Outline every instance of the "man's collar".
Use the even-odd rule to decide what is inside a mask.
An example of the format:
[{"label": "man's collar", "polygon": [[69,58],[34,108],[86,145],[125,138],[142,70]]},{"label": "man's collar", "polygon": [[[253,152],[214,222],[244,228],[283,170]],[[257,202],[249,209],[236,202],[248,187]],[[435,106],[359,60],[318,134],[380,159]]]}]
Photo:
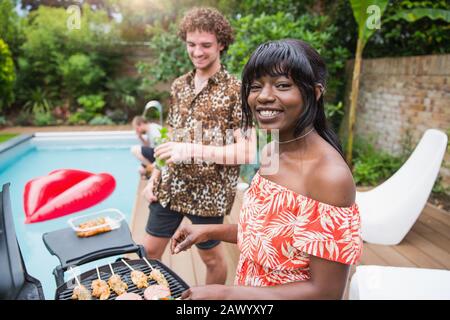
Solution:
[{"label": "man's collar", "polygon": [[[224,79],[226,75],[226,71],[225,67],[221,64],[221,66],[219,70],[214,74],[207,80],[213,83],[218,84]],[[192,83],[193,78],[194,79],[196,71],[196,69],[192,69],[188,74],[187,79],[188,83]]]}]

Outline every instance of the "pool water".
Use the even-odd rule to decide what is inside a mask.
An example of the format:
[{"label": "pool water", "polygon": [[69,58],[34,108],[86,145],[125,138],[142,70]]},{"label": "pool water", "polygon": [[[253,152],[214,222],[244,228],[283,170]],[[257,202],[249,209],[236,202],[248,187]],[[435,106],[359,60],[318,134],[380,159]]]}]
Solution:
[{"label": "pool water", "polygon": [[[123,143],[113,146],[106,146],[100,142],[96,145],[91,143],[87,146],[78,143],[71,146],[72,142],[55,146],[50,142],[42,144],[34,144],[32,138],[25,149],[9,158],[7,162],[0,164],[0,185],[10,182],[10,188],[11,202],[18,241],[21,248],[28,273],[41,281],[46,299],[54,299],[56,284],[51,271],[59,264],[59,260],[48,252],[42,240],[43,233],[68,227],[67,220],[70,218],[108,208],[117,208],[125,214],[127,222],[130,223],[139,179],[136,168],[140,165],[130,152],[130,148],[134,141],[130,138],[130,143]],[[24,224],[23,193],[25,184],[30,180],[36,177],[43,176],[56,169],[78,169],[96,173],[106,172],[115,177],[116,187],[113,193],[102,202],[85,210],[48,221],[30,224]],[[81,272],[93,268],[106,262],[115,261],[115,258],[109,258],[86,264],[80,268]],[[66,272],[66,279],[72,278],[72,275]]]}]

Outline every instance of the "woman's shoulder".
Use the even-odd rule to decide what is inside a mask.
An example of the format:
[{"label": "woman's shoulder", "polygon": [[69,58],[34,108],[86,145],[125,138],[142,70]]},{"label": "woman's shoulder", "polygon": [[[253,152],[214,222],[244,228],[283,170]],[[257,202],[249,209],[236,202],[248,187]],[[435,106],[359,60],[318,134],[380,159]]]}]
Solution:
[{"label": "woman's shoulder", "polygon": [[350,169],[342,157],[338,154],[327,154],[320,158],[313,166],[310,171],[307,183],[310,197],[320,202],[339,207],[349,207],[353,205],[355,201],[356,189],[355,184]]}]

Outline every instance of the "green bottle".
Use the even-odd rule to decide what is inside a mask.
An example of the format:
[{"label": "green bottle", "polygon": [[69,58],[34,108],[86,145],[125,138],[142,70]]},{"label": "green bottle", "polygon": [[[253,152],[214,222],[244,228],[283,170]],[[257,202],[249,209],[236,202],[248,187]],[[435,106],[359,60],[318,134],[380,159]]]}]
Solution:
[{"label": "green bottle", "polygon": [[[155,137],[155,142],[156,146],[158,146],[162,144],[170,141],[168,134],[168,129],[164,127],[159,130],[160,132],[160,136],[156,138]],[[158,169],[160,170],[164,167],[166,166],[166,161],[162,159],[156,158],[155,164]]]}]

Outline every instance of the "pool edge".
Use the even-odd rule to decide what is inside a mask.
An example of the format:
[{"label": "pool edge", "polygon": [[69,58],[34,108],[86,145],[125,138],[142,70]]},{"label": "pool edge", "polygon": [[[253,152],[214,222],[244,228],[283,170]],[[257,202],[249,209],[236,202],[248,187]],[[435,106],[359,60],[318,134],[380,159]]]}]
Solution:
[{"label": "pool edge", "polygon": [[0,143],[0,154],[5,152],[18,145],[22,143],[32,139],[35,135],[36,134],[20,134],[20,135],[10,139],[11,140],[5,141],[7,142]]}]

